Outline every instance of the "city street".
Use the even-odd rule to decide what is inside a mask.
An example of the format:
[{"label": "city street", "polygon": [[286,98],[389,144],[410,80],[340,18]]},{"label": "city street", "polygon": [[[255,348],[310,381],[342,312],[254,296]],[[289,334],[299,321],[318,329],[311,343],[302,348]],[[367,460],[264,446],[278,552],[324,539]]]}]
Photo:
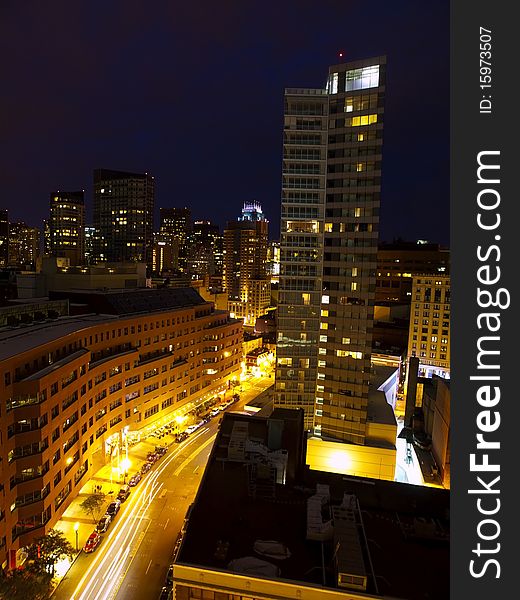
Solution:
[{"label": "city street", "polygon": [[[147,600],[158,598],[166,577],[176,539],[181,529],[187,509],[195,497],[218,427],[218,415],[181,443],[169,443],[169,450],[152,468],[135,487],[105,534],[100,545],[92,554],[80,553],[53,595],[54,600]],[[252,378],[242,384],[241,400],[230,406],[227,411],[240,411],[253,398],[273,384],[273,378],[265,376]]]}]

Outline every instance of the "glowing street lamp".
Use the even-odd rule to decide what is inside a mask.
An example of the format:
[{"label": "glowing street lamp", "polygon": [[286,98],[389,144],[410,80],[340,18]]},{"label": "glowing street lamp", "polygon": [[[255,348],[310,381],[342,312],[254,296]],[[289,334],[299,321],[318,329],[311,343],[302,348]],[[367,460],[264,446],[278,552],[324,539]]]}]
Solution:
[{"label": "glowing street lamp", "polygon": [[78,522],[77,521],[74,525],[75,536],[76,542],[76,550],[78,553],[79,548],[78,541],[78,534],[80,523]]}]

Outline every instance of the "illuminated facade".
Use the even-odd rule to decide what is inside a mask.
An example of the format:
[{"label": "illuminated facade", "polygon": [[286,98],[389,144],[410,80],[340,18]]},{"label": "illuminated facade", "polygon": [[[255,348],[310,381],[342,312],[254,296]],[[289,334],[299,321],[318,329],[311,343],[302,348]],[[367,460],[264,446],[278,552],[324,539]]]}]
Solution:
[{"label": "illuminated facade", "polygon": [[228,296],[228,303],[229,311],[237,317],[243,319],[247,325],[254,325],[256,318],[264,313],[270,302],[270,281],[267,271],[268,223],[258,204],[251,208],[246,202],[243,212],[243,217],[236,221],[229,221],[224,232],[224,263],[223,284]]},{"label": "illuminated facade", "polygon": [[187,270],[188,250],[192,228],[191,209],[187,208],[160,208],[160,232],[164,240],[171,246],[174,251],[174,258],[173,263],[174,268],[184,272]]},{"label": "illuminated facade", "polygon": [[410,322],[408,344],[408,357],[419,357],[419,376],[430,377],[435,374],[446,378],[450,378],[450,277],[446,275],[427,275],[414,276],[413,281]]},{"label": "illuminated facade", "polygon": [[101,169],[95,169],[94,174],[93,224],[98,234],[98,240],[103,242],[104,248],[96,248],[93,253],[97,256],[103,255],[104,260],[110,262],[144,262],[151,267],[152,261],[153,224],[155,185],[154,177],[147,173],[141,174]]},{"label": "illuminated facade", "polygon": [[15,222],[9,224],[9,258],[8,265],[20,268],[34,268],[39,254],[39,242],[40,232],[37,228],[28,226],[23,222]]},{"label": "illuminated facade", "polygon": [[55,257],[68,259],[70,266],[79,266],[84,264],[85,242],[85,210],[84,191],[64,192],[57,191],[50,194],[50,216],[49,220],[50,254]]},{"label": "illuminated facade", "polygon": [[222,275],[223,267],[223,238],[220,234],[218,225],[213,224],[209,221],[194,221],[189,250],[189,255],[187,261],[187,269],[189,273],[203,279],[207,275]]},{"label": "illuminated facade", "polygon": [[287,89],[285,96],[284,150],[281,233],[281,256],[279,298],[279,327],[277,348],[276,401],[277,406],[302,406],[306,414],[306,426],[323,438],[365,444],[367,428],[367,411],[376,273],[382,146],[385,57],[376,58],[330,66],[327,90]]},{"label": "illuminated facade", "polygon": [[4,267],[7,266],[9,257],[9,228],[8,211],[5,209],[0,209],[0,267]]},{"label": "illuminated facade", "polygon": [[193,289],[126,291],[116,293],[84,292],[82,298],[98,308],[99,315],[63,317],[53,322],[0,331],[0,393],[4,403],[0,416],[0,430],[2,439],[0,469],[3,493],[0,499],[0,550],[3,560],[52,528],[83,485],[85,476],[109,460],[115,446],[121,447],[123,436],[137,436],[172,419],[180,408],[222,385],[239,372],[242,355],[242,326],[225,311],[216,311],[212,303],[204,301]]},{"label": "illuminated facade", "polygon": [[410,304],[412,300],[412,277],[417,274],[433,274],[448,275],[450,268],[450,254],[448,249],[443,248],[437,244],[423,243],[398,242],[390,244],[380,244],[378,249],[377,260],[376,302],[399,302]]}]

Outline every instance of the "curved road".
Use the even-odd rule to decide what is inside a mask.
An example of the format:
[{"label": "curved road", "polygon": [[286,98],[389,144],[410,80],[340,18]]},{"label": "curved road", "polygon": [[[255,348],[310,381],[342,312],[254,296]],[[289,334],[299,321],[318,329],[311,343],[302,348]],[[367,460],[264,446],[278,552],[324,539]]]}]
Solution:
[{"label": "curved road", "polygon": [[[186,512],[196,493],[217,432],[219,418],[217,417],[195,432],[181,444],[171,444],[168,451],[132,490],[97,549],[89,555],[82,551],[53,595],[53,600],[147,600],[159,598],[171,560],[175,541],[182,527]],[[246,385],[239,402],[227,410],[241,410],[247,402],[272,385],[273,379],[265,378],[253,379]]]}]

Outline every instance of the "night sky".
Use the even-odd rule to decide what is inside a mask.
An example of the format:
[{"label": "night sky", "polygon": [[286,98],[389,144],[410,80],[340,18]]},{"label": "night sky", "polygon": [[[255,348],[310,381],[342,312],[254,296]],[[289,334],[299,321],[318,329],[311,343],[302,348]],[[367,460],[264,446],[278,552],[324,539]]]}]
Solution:
[{"label": "night sky", "polygon": [[279,236],[283,107],[284,87],[324,87],[329,65],[340,62],[340,50],[348,61],[384,54],[388,55],[380,240],[398,237],[449,243],[449,2],[320,0],[192,2],[173,0],[2,0],[0,7],[0,132],[0,207],[9,209],[9,218],[37,226],[47,217],[50,191],[85,189],[89,218],[92,201],[92,169],[105,168],[152,173],[156,179],[156,207],[191,206],[194,219],[209,219],[221,225],[239,215],[244,201],[259,200],[270,222],[271,238]]}]

